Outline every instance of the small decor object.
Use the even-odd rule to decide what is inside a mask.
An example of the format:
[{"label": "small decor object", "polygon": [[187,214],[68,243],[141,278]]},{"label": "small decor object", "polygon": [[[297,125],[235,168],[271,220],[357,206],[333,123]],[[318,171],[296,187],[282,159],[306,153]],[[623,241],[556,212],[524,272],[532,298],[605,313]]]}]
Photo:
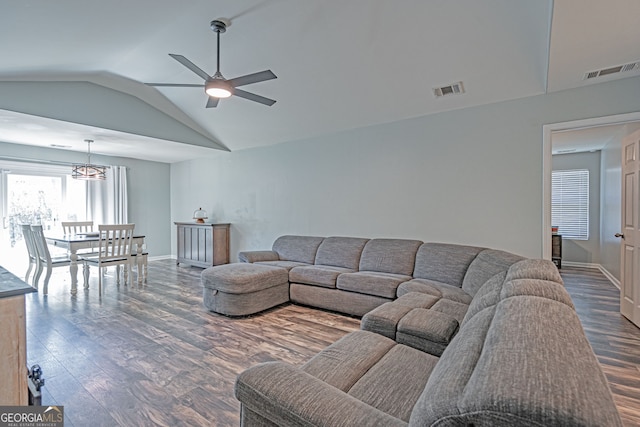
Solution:
[{"label": "small decor object", "polygon": [[195,211],[193,217],[196,221],[196,223],[203,224],[204,224],[206,219],[208,219],[206,211],[202,210],[202,208],[199,208],[199,209]]},{"label": "small decor object", "polygon": [[553,235],[557,235],[558,233],[558,228],[560,227],[556,226],[552,226],[551,229]]},{"label": "small decor object", "polygon": [[83,164],[74,164],[72,168],[72,179],[91,180],[106,180],[106,166],[97,165],[91,164],[91,159],[90,144],[94,141],[88,139],[84,141],[87,142],[88,148],[88,154],[87,163]]}]

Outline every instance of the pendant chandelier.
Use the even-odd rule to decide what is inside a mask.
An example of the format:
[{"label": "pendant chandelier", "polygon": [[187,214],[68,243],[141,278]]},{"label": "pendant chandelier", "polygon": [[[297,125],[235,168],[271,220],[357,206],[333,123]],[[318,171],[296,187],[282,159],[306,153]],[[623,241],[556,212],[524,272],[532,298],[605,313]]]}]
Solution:
[{"label": "pendant chandelier", "polygon": [[72,179],[91,180],[106,180],[106,166],[97,165],[91,164],[91,159],[90,144],[94,141],[87,139],[84,141],[87,142],[88,148],[88,156],[87,163],[83,164],[74,164],[72,168]]}]

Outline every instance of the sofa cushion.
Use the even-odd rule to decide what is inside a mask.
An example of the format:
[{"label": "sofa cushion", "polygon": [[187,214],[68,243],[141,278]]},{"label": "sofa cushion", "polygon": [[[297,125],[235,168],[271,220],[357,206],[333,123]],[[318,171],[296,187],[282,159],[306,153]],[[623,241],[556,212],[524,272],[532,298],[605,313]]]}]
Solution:
[{"label": "sofa cushion", "polygon": [[415,258],[418,247],[422,244],[422,241],[401,239],[372,239],[366,243],[361,256],[359,267],[359,271],[370,271],[404,275],[411,276],[414,270]]},{"label": "sofa cushion", "polygon": [[424,243],[417,251],[413,276],[415,278],[427,279],[459,287],[461,287],[466,272],[470,264],[483,248],[470,246],[452,244],[434,243]]},{"label": "sofa cushion", "polygon": [[515,263],[524,259],[523,257],[507,252],[493,249],[486,249],[479,253],[469,266],[463,280],[462,289],[469,294],[473,296],[485,282],[499,272],[506,271]]},{"label": "sofa cushion", "polygon": [[522,295],[537,296],[561,302],[574,309],[573,303],[569,294],[564,287],[564,286],[554,281],[534,279],[515,279],[517,280],[505,281],[501,291],[500,298],[505,299],[510,297]]},{"label": "sofa cushion", "polygon": [[[338,389],[293,366],[280,362],[265,362],[247,369],[238,376],[235,386],[235,396],[241,403],[241,425],[266,427],[274,426],[366,426],[407,427],[407,423],[374,408]],[[253,414],[246,418],[247,410]]]},{"label": "sofa cushion", "polygon": [[397,329],[397,340],[399,343],[406,344],[414,348],[434,354],[430,350],[430,344],[440,344],[439,352],[435,355],[439,356],[458,330],[459,328],[459,322],[453,317],[445,313],[429,309],[416,308],[412,310],[398,322]]},{"label": "sofa cushion", "polygon": [[245,251],[239,252],[238,256],[239,262],[252,263],[264,261],[277,261],[279,258],[277,252],[269,250],[269,251],[263,250],[265,251]]},{"label": "sofa cushion", "polygon": [[549,260],[537,259],[525,259],[515,263],[509,267],[506,278],[506,281],[510,281],[518,279],[537,279],[556,282],[556,283],[563,284],[563,280],[557,268],[553,262]]},{"label": "sofa cushion", "polygon": [[381,335],[366,331],[354,331],[335,342],[316,355],[301,367],[301,370],[345,392],[349,391],[354,384],[396,345],[394,341]]},{"label": "sofa cushion", "polygon": [[416,292],[423,293],[467,304],[471,303],[472,297],[459,287],[450,285],[444,283],[423,279],[413,279],[400,285],[397,290],[397,294],[399,297],[409,293]]},{"label": "sofa cushion", "polygon": [[336,288],[336,284],[337,278],[340,274],[354,272],[354,270],[346,268],[324,265],[314,265],[310,266],[297,266],[290,270],[289,275],[289,281],[293,283],[307,284],[312,285],[321,286],[329,288]]},{"label": "sofa cushion", "polygon": [[387,302],[364,315],[361,320],[361,329],[377,333],[394,340],[396,339],[397,326],[398,322],[414,308],[402,305],[396,304],[393,302]]},{"label": "sofa cushion", "polygon": [[505,271],[497,274],[488,280],[478,291],[473,298],[461,324],[465,323],[476,314],[489,307],[495,306],[499,302],[501,298],[500,296],[507,272]]},{"label": "sofa cushion", "polygon": [[324,239],[321,237],[284,235],[278,238],[273,244],[272,248],[274,252],[278,253],[279,259],[285,261],[294,261],[309,264],[314,264],[315,259],[318,247]]},{"label": "sofa cushion", "polygon": [[288,276],[286,270],[265,265],[242,263],[233,263],[211,267],[202,271],[201,276],[201,283],[204,288],[215,289],[221,292],[233,294],[246,294],[288,283]]},{"label": "sofa cushion", "polygon": [[438,297],[420,293],[408,293],[392,302],[385,303],[365,314],[361,320],[361,329],[378,333],[395,340],[397,327],[398,324],[402,318],[415,308],[429,308],[438,301]]},{"label": "sofa cushion", "polygon": [[253,263],[256,265],[262,265],[282,268],[283,269],[290,270],[296,267],[303,266],[308,266],[309,264],[293,261],[261,261]]},{"label": "sofa cushion", "polygon": [[391,299],[395,299],[397,287],[402,283],[412,278],[410,276],[372,271],[360,271],[358,272],[341,274],[338,278],[336,286],[338,289],[365,294],[379,296]]},{"label": "sofa cushion", "polygon": [[411,415],[410,425],[511,425],[534,426],[549,425],[620,426],[620,421],[604,375],[601,370],[574,311],[565,304],[539,297],[517,296],[502,301],[497,305],[482,311],[465,324],[443,353]]},{"label": "sofa cushion", "polygon": [[[432,372],[430,377],[421,396],[414,407],[410,420],[410,425],[420,426],[436,424],[437,421],[445,417],[459,414],[458,407],[458,399],[463,394],[469,379],[472,375],[483,348],[484,341],[495,311],[495,306],[490,309],[484,311],[475,316],[473,322],[469,322],[461,328],[458,333],[444,351],[438,363]],[[470,423],[459,423],[464,426]]]},{"label": "sofa cushion", "polygon": [[362,252],[365,245],[369,240],[364,238],[340,237],[329,237],[324,239],[318,248],[315,260],[315,265],[321,265],[341,267],[355,271],[358,269],[359,264]]},{"label": "sofa cushion", "polygon": [[447,299],[439,299],[429,310],[440,312],[445,314],[456,319],[458,323],[462,322],[469,307],[468,304],[458,302]]},{"label": "sofa cushion", "polygon": [[397,345],[392,348],[354,384],[348,392],[348,394],[380,410],[404,421],[408,422],[413,407],[420,396],[434,367],[438,361],[437,357],[403,345]]},{"label": "sofa cushion", "polygon": [[397,298],[394,302],[397,305],[401,305],[406,306],[412,308],[429,308],[439,300],[439,297],[418,292],[411,292],[403,295]]}]

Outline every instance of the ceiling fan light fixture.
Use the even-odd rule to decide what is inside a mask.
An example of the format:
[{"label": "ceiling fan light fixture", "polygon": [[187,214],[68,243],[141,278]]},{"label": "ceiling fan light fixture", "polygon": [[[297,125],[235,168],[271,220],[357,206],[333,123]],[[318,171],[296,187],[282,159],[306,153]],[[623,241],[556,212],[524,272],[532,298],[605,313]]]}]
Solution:
[{"label": "ceiling fan light fixture", "polygon": [[185,57],[177,54],[168,54],[174,59],[204,80],[204,84],[150,83],[145,83],[150,86],[173,87],[200,87],[204,86],[205,92],[208,96],[206,108],[216,107],[220,99],[228,98],[234,95],[242,98],[268,106],[272,106],[276,101],[259,95],[236,88],[242,86],[274,79],[278,77],[270,70],[266,70],[259,72],[245,75],[227,80],[222,75],[220,71],[220,34],[225,32],[227,27],[231,24],[230,20],[223,18],[218,18],[210,22],[210,27],[216,34],[217,47],[216,74],[210,75]]},{"label": "ceiling fan light fixture", "polygon": [[208,81],[205,85],[205,91],[209,96],[217,98],[226,98],[230,97],[233,93],[233,87],[228,83],[224,80],[220,79],[215,79]]}]

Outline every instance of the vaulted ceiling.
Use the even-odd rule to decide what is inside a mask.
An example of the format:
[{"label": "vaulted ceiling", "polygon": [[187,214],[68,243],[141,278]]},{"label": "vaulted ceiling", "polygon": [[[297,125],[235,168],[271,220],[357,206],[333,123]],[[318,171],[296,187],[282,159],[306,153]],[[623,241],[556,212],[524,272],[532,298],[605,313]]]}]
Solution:
[{"label": "vaulted ceiling", "polygon": [[[340,131],[451,110],[558,91],[611,80],[640,75],[640,67],[585,80],[586,73],[640,61],[640,2],[636,0],[443,0],[390,2],[383,0],[324,1],[320,0],[151,0],[88,2],[84,0],[22,0],[2,3],[0,11],[0,141],[36,145],[63,145],[62,149],[85,150],[84,138],[95,139],[93,152],[168,162],[200,157],[213,149],[236,150],[331,134]],[[278,78],[242,88],[278,101],[270,107],[235,97],[220,101],[217,108],[205,108],[207,97],[201,88],[149,87],[144,82],[202,83],[201,79],[167,54],[181,54],[212,75],[216,68],[216,36],[208,24],[215,18],[228,18],[232,23],[221,37],[221,70],[227,79],[271,68]],[[436,98],[434,88],[462,81],[465,93]]]}]

